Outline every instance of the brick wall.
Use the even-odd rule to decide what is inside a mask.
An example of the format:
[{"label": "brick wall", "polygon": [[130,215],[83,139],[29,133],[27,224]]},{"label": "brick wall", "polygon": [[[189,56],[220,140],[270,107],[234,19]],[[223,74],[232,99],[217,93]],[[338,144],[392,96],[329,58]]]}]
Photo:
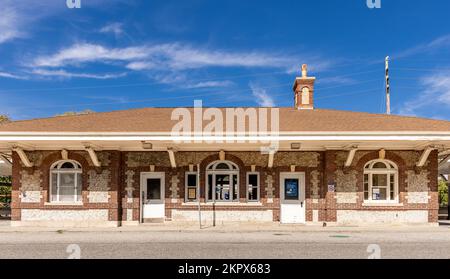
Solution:
[{"label": "brick wall", "polygon": [[[12,221],[39,221],[39,215],[47,216],[45,221],[59,221],[62,223],[80,219],[92,218],[91,223],[101,222],[113,224],[119,221],[119,198],[120,178],[121,174],[120,167],[120,159],[121,153],[117,151],[103,151],[98,153],[99,158],[102,163],[102,167],[94,167],[86,151],[68,151],[68,159],[76,161],[82,165],[82,203],[74,205],[62,204],[54,204],[50,203],[50,169],[52,165],[62,159],[61,151],[35,151],[26,153],[35,166],[29,168],[25,167],[16,153],[13,153],[13,189],[12,194],[13,198],[12,205]],[[33,193],[34,199],[27,198],[28,193]],[[26,213],[28,220],[22,217],[22,213]],[[34,195],[37,191],[38,195]]]},{"label": "brick wall", "polygon": [[[218,205],[213,209],[219,212],[228,212],[233,211],[248,212],[256,215],[270,213],[273,221],[280,221],[280,172],[290,172],[293,164],[296,172],[304,172],[306,180],[305,190],[306,222],[340,222],[339,218],[361,218],[367,211],[382,217],[387,213],[403,217],[407,211],[419,215],[425,212],[428,217],[428,222],[437,222],[438,211],[437,190],[437,152],[433,151],[424,167],[418,169],[415,165],[421,153],[414,151],[386,151],[386,158],[397,164],[399,172],[399,205],[391,206],[366,206],[363,200],[363,168],[366,163],[378,157],[378,151],[357,151],[351,167],[343,167],[348,151],[330,150],[321,152],[280,152],[275,154],[273,168],[267,168],[268,156],[255,152],[226,152],[226,159],[235,163],[239,168],[239,203],[231,205]],[[12,221],[21,221],[23,212],[30,218],[37,215],[48,216],[40,211],[53,211],[63,215],[68,212],[85,211],[86,216],[97,218],[102,215],[93,211],[108,212],[104,221],[115,222],[138,222],[140,214],[140,173],[150,171],[153,164],[154,172],[165,172],[165,206],[166,218],[170,220],[173,212],[196,212],[199,206],[195,203],[185,203],[185,172],[189,170],[189,165],[200,165],[200,197],[202,204],[201,211],[213,211],[212,204],[204,204],[205,196],[206,166],[220,158],[218,152],[176,152],[177,169],[171,168],[167,152],[131,152],[109,151],[97,152],[103,167],[94,167],[87,152],[83,151],[69,151],[69,159],[79,162],[83,167],[82,205],[54,205],[49,203],[49,180],[50,166],[61,159],[61,151],[35,151],[26,153],[35,166],[31,168],[24,167],[17,154],[13,153]],[[246,202],[246,173],[250,171],[253,164],[260,175],[260,203],[252,205]],[[172,176],[178,179],[178,189],[172,187]],[[336,192],[328,192],[328,185],[336,185]],[[177,196],[171,195],[177,191]]]}]

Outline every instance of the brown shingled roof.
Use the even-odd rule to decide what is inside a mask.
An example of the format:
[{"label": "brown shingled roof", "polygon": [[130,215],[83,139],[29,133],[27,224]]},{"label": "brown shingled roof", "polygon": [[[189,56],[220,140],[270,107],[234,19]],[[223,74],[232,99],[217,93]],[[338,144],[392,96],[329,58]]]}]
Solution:
[{"label": "brown shingled roof", "polygon": [[[450,132],[450,121],[437,120],[390,115],[320,109],[308,110],[300,110],[285,107],[280,109],[280,132],[357,132],[382,131],[391,132],[396,131]],[[55,117],[11,122],[0,125],[0,132],[127,132],[170,132],[176,121],[171,121],[171,115],[174,108],[143,108],[129,110],[95,113],[84,115]]]}]

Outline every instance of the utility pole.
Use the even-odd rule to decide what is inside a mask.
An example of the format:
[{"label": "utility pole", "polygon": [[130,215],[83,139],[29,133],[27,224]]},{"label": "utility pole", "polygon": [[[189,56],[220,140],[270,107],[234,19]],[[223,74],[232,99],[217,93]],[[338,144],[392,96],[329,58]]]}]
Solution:
[{"label": "utility pole", "polygon": [[390,103],[390,89],[389,70],[389,56],[387,56],[385,60],[385,74],[386,98],[386,112],[389,116],[391,114]]}]

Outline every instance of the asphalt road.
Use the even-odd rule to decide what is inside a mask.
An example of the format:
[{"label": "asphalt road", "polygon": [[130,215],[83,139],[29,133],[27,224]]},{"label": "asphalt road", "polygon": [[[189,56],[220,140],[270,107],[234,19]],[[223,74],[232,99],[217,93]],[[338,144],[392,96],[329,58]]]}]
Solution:
[{"label": "asphalt road", "polygon": [[54,258],[59,259],[70,258],[179,258],[183,259],[208,258],[218,259],[227,258],[239,259],[252,258],[356,258],[365,259],[369,257],[392,258],[450,258],[450,229],[446,228],[438,231],[428,232],[389,231],[361,232],[248,232],[244,233],[232,232],[73,232],[0,232],[0,258]]}]

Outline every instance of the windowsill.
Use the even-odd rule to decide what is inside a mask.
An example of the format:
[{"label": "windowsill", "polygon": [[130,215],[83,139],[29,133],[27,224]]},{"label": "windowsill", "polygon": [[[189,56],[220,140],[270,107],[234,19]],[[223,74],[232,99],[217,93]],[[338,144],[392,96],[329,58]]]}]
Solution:
[{"label": "windowsill", "polygon": [[83,206],[83,202],[45,202],[44,205],[47,206]]},{"label": "windowsill", "polygon": [[[200,205],[206,205],[213,206],[211,205],[222,206],[261,206],[264,205],[260,202],[247,202],[243,203],[239,202],[215,202],[217,203],[209,202],[201,202]],[[198,202],[185,202],[181,204],[184,205],[198,205]]]},{"label": "windowsill", "polygon": [[376,206],[383,207],[396,206],[400,207],[403,206],[403,203],[400,203],[396,201],[388,202],[390,201],[376,202],[370,201],[367,201],[363,202],[362,206],[369,207]]}]

